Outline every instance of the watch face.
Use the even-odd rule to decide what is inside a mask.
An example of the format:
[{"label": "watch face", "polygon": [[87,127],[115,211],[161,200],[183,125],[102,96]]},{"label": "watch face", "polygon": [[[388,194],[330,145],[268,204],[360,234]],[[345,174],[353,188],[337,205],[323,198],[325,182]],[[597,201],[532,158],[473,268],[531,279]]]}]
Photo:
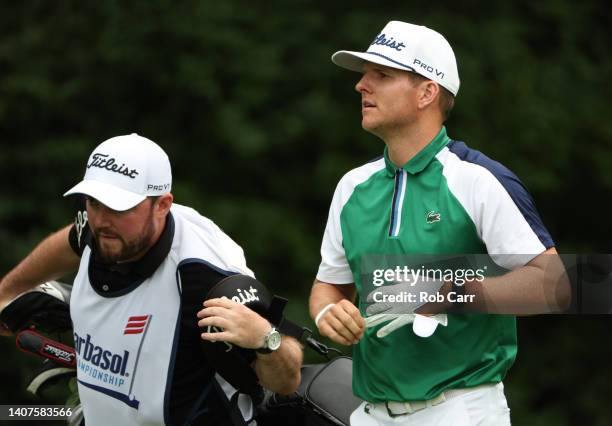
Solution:
[{"label": "watch face", "polygon": [[268,337],[267,345],[270,350],[276,350],[280,347],[281,343],[281,335],[278,331],[274,330]]}]

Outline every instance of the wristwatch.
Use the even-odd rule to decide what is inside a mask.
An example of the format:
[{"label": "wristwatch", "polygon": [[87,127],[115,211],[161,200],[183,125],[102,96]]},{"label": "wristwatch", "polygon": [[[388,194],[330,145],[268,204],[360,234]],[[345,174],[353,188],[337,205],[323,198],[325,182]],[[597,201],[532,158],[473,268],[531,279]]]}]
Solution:
[{"label": "wristwatch", "polygon": [[281,345],[281,340],[282,340],[280,332],[273,327],[272,327],[270,331],[264,336],[264,345],[260,348],[256,349],[257,352],[263,354],[268,354],[274,351],[278,350]]}]

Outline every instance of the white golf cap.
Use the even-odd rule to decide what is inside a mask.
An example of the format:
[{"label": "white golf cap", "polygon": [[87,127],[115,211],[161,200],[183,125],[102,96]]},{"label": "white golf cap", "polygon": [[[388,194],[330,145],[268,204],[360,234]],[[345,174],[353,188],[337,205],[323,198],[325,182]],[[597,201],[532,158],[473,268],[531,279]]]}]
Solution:
[{"label": "white golf cap", "polygon": [[436,82],[448,90],[455,96],[458,92],[460,83],[455,56],[451,46],[441,34],[424,26],[420,26],[398,21],[390,21],[370,45],[366,52],[338,51],[332,55],[332,61],[339,66],[354,71],[361,72],[364,61],[370,62],[416,73]]},{"label": "white golf cap", "polygon": [[90,156],[87,164],[84,179],[63,195],[84,194],[94,198],[114,210],[123,211],[130,209],[141,202],[148,196],[159,196],[171,191],[172,179],[170,162],[168,157],[161,147],[152,141],[136,134],[127,135],[114,137],[105,141],[96,147]]}]

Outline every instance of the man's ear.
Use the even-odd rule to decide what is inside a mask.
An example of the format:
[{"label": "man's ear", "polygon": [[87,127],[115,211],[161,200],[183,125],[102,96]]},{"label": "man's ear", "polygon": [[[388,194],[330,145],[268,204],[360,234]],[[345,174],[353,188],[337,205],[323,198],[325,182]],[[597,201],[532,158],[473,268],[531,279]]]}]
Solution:
[{"label": "man's ear", "polygon": [[417,105],[420,110],[426,108],[434,102],[439,96],[440,92],[439,84],[433,81],[429,80],[421,83],[418,98],[418,103]]},{"label": "man's ear", "polygon": [[173,196],[170,192],[166,194],[162,195],[156,200],[155,207],[155,212],[160,214],[160,215],[165,217],[169,212],[173,202]]}]

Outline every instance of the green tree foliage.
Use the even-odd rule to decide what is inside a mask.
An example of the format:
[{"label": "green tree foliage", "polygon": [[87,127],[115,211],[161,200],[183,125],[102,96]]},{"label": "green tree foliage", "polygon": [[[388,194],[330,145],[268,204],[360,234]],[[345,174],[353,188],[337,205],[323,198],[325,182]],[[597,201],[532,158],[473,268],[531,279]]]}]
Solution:
[{"label": "green tree foliage", "polygon": [[[612,189],[612,139],[609,38],[610,14],[602,2],[540,1],[450,2],[446,5],[387,1],[321,2],[304,0],[251,2],[154,0],[127,2],[105,0],[96,2],[23,0],[3,3],[0,24],[0,174],[3,195],[0,205],[0,267],[6,272],[46,234],[71,220],[71,203],[60,195],[82,177],[86,158],[95,145],[110,137],[135,131],[163,145],[173,162],[175,199],[208,215],[245,248],[248,261],[263,282],[290,299],[290,315],[307,323],[306,298],[319,261],[319,246],[335,184],[344,172],[380,154],[383,144],[360,128],[359,96],[353,89],[359,75],[332,66],[329,55],[340,49],[363,50],[389,19],[421,23],[443,32],[456,51],[462,83],[455,108],[447,125],[450,136],[462,140],[511,167],[530,189],[560,251],[608,251],[612,225],[604,218]],[[592,425],[609,424],[605,406],[596,405],[606,390],[587,399],[571,398],[595,376],[599,367],[610,377],[605,361],[588,368],[588,346],[606,336],[580,333],[589,323],[605,334],[607,319],[590,320],[531,319],[521,328],[522,344],[518,361],[507,382],[512,402],[520,401],[515,424],[572,424],[587,412]],[[26,367],[2,367],[1,401],[12,401]],[[9,364],[20,365],[20,357],[4,348]],[[547,371],[541,361],[556,365],[555,371]],[[554,393],[546,383],[567,391]],[[550,359],[556,348],[564,351]]]}]

